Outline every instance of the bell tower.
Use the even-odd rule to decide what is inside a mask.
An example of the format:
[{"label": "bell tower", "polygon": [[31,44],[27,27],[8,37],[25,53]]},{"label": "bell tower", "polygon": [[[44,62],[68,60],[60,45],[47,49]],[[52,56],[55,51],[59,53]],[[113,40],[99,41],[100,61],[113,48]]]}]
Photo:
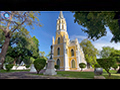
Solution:
[{"label": "bell tower", "polygon": [[[55,63],[54,64],[59,66],[59,69],[62,70],[66,71],[67,70],[79,70],[79,63],[82,62],[83,57],[84,58],[83,56],[81,59],[81,53],[82,53],[79,46],[78,40],[76,39],[72,41],[70,41],[69,36],[67,31],[67,27],[65,17],[64,19],[63,13],[64,12],[60,11],[56,24],[56,34],[55,39],[53,36],[52,40],[53,52],[54,52],[53,54],[53,58],[55,61]],[[75,53],[71,55],[71,51],[72,49],[72,53]],[[83,62],[84,61],[85,61],[84,59]]]},{"label": "bell tower", "polygon": [[61,10],[58,18],[57,21],[57,31],[60,30],[65,30],[66,32],[66,22],[62,12]]},{"label": "bell tower", "polygon": [[[69,39],[67,31],[67,28],[66,21],[63,15],[62,11],[60,11],[58,19],[57,19],[56,32],[55,44],[57,44],[58,40],[59,37],[60,39],[60,43],[63,43],[65,40],[64,39],[68,40],[67,43],[68,44]],[[66,38],[63,38],[64,37]]]},{"label": "bell tower", "polygon": [[58,67],[62,70],[67,70],[69,66],[68,67],[68,63],[67,52],[66,52],[68,48],[69,40],[68,33],[67,32],[67,28],[66,21],[63,15],[62,11],[60,11],[57,21],[56,26],[56,36],[54,40],[54,36],[52,40],[53,50],[54,54],[53,52],[53,58],[55,61],[55,65],[59,65],[61,67]]}]

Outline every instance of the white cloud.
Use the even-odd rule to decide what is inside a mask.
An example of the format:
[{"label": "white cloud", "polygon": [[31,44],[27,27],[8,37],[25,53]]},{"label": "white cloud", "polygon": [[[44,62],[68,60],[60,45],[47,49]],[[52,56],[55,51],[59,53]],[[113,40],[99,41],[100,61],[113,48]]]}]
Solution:
[{"label": "white cloud", "polygon": [[95,47],[96,48],[99,50],[102,50],[102,47],[108,46],[113,47],[118,50],[120,50],[120,43],[110,42],[110,41],[113,36],[108,27],[107,29],[106,27],[107,31],[107,35],[103,37],[98,40],[93,42],[92,40],[92,43]]},{"label": "white cloud", "polygon": [[70,40],[75,40],[76,37],[80,43],[82,40],[88,38],[86,36],[76,35],[72,35],[71,37],[70,35]]},{"label": "white cloud", "polygon": [[[112,42],[112,44],[110,41],[113,35],[112,34],[109,29],[110,28],[106,28],[107,32],[107,35],[103,37],[102,37],[99,39],[95,41],[90,40],[96,49],[97,47],[98,50],[102,50],[102,47],[108,46],[113,47],[118,50],[120,50],[120,43],[116,43]],[[82,40],[87,38],[87,36],[79,35],[72,35],[71,37],[70,35],[70,40],[75,40],[75,38],[77,38],[79,42],[79,44]]]},{"label": "white cloud", "polygon": [[96,47],[94,48],[97,48],[98,50],[102,50],[102,47],[108,46],[113,47],[118,50],[120,50],[120,42],[119,44],[107,42],[96,42],[92,44]]}]

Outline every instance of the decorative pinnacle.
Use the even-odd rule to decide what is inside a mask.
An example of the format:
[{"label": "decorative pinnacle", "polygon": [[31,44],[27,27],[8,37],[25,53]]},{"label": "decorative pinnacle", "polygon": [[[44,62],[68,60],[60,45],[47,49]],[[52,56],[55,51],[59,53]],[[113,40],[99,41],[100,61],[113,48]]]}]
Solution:
[{"label": "decorative pinnacle", "polygon": [[63,15],[62,11],[60,11],[59,18],[64,18]]}]

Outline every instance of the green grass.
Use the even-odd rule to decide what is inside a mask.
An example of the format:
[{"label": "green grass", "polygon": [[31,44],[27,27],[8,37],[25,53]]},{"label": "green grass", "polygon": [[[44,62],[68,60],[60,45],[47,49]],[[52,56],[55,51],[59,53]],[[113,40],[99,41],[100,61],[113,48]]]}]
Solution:
[{"label": "green grass", "polygon": [[[94,77],[94,72],[81,72],[67,71],[57,71],[57,75],[53,75],[53,77],[64,77],[77,78],[90,79]],[[30,74],[33,75],[44,75],[42,74]],[[46,76],[47,76],[47,75],[46,74]]]},{"label": "green grass", "polygon": [[103,76],[107,79],[120,79],[120,74],[117,74],[117,71],[113,70],[110,70],[111,76],[112,77],[109,77],[107,72],[103,69],[103,73],[102,76]]},{"label": "green grass", "polygon": [[[89,79],[93,79],[94,77],[94,72],[82,72],[68,71],[57,71],[57,75],[53,75],[53,77],[65,77],[76,78]],[[107,72],[103,69],[103,74],[100,76],[103,76],[107,79],[120,79],[120,74],[116,74],[117,71],[113,70],[110,70],[111,74],[111,77],[109,77]],[[44,75],[42,74],[30,74],[33,75]]]},{"label": "green grass", "polygon": [[26,71],[31,71],[29,70],[12,70],[8,71],[4,70],[0,70],[0,73],[6,73],[15,72]]},{"label": "green grass", "polygon": [[[94,72],[80,72],[66,71],[59,71],[58,70],[57,75],[54,76],[65,77],[78,78],[91,79],[95,78],[94,77]],[[103,76],[107,79],[120,79],[120,74],[115,73],[118,71],[112,70],[110,70],[111,76],[110,78],[108,74],[103,68],[103,74],[100,76]]]},{"label": "green grass", "polygon": [[90,79],[94,77],[94,72],[81,72],[67,71],[57,71],[57,75],[54,76],[65,77],[77,78]]},{"label": "green grass", "polygon": [[[57,75],[53,75],[53,77],[64,77],[77,78],[89,79],[93,79],[94,77],[94,72],[82,72],[68,71],[57,71]],[[107,72],[103,69],[103,74],[100,76],[103,76],[107,79],[120,79],[120,74],[115,73],[118,72],[114,70],[110,70],[111,73],[111,77],[109,77]],[[13,72],[27,71],[31,71],[29,70],[11,70],[7,73]],[[0,70],[0,73],[6,73],[8,72],[5,70]],[[42,74],[30,74],[33,75],[44,75]]]}]

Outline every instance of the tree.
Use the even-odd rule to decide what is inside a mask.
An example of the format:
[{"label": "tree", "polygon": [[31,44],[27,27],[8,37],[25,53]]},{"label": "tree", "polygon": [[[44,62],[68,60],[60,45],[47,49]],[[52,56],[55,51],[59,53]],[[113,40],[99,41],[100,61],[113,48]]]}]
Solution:
[{"label": "tree", "polygon": [[98,39],[104,36],[106,36],[107,33],[106,28],[107,27],[109,27],[110,30],[113,35],[112,39],[111,37],[111,42],[115,41],[114,42],[116,43],[120,41],[120,13],[115,11],[109,12],[101,11],[97,12],[89,11],[91,12],[76,11],[72,11],[74,14],[75,12],[74,17],[75,17],[74,21],[76,24],[76,22],[80,25],[81,25],[87,29],[82,29],[82,31],[88,34],[88,38],[92,39],[93,41]]},{"label": "tree", "polygon": [[37,75],[38,74],[40,73],[38,72],[44,68],[46,64],[46,60],[43,58],[37,58],[34,62],[34,66],[37,71]]},{"label": "tree", "polygon": [[5,63],[12,64],[13,64],[14,60],[15,59],[9,56],[6,56],[5,61]]},{"label": "tree", "polygon": [[39,53],[40,57],[45,58],[43,59],[47,60],[47,56],[46,58],[45,53],[44,51],[39,51]]},{"label": "tree", "polygon": [[86,67],[86,64],[84,63],[80,63],[79,66],[81,69],[82,72],[82,69]]},{"label": "tree", "polygon": [[[111,52],[110,57],[115,58],[117,63],[116,63],[113,65],[113,68],[116,70],[118,66],[117,64],[118,63],[120,63],[120,50],[113,50],[115,51]],[[119,70],[118,69],[117,73],[120,73],[120,67]]]},{"label": "tree", "polygon": [[33,58],[38,59],[36,58],[40,57],[39,52],[39,41],[34,35],[32,38],[32,45],[31,49],[33,52]]},{"label": "tree", "polygon": [[45,55],[46,59],[50,59],[49,58],[51,55],[51,51],[49,51],[49,52],[46,56]]},{"label": "tree", "polygon": [[103,68],[104,68],[109,75],[110,78],[111,74],[109,71],[112,66],[115,65],[116,61],[115,58],[104,58],[100,59],[97,59],[98,64]]},{"label": "tree", "polygon": [[9,56],[13,58],[14,58],[14,64],[15,66],[17,59],[18,61],[18,59],[20,56],[22,61],[24,57],[24,59],[32,56],[32,52],[31,52],[30,48],[28,48],[31,44],[30,39],[33,39],[29,37],[29,33],[25,28],[21,28],[20,32],[19,33],[17,32],[14,33],[14,36],[13,34],[10,40],[9,47],[8,46],[7,56]]},{"label": "tree", "polygon": [[98,51],[89,40],[85,39],[80,43],[80,45],[83,49],[83,51],[85,55],[85,59],[87,62],[88,63],[91,65],[95,64],[96,62],[96,56],[98,53]]},{"label": "tree", "polygon": [[114,57],[116,59],[117,63],[120,63],[120,50],[115,50],[111,52],[110,57]]},{"label": "tree", "polygon": [[[0,69],[2,68],[5,58],[6,53],[9,45],[10,39],[14,32],[18,30],[18,32],[20,32],[19,29],[20,28],[24,25],[27,25],[33,28],[34,28],[33,25],[35,24],[39,26],[41,26],[41,23],[40,25],[38,17],[40,14],[40,12],[26,11],[8,11],[4,12],[0,11],[0,13],[4,14],[3,15],[7,14],[9,17],[10,18],[4,17],[6,16],[0,16],[0,24],[1,22],[0,26],[0,30],[2,30],[4,34],[5,38],[4,44],[3,44],[0,56]],[[37,18],[37,22],[36,20]]]},{"label": "tree", "polygon": [[3,31],[0,29],[0,51],[2,48],[2,46],[4,42],[5,38]]},{"label": "tree", "polygon": [[101,59],[102,58],[108,58],[110,56],[111,52],[115,51],[115,50],[112,46],[112,48],[108,46],[106,47],[102,47],[102,50],[101,50],[99,55]]},{"label": "tree", "polygon": [[118,64],[116,63],[111,67],[114,68],[115,71],[118,67]]}]

